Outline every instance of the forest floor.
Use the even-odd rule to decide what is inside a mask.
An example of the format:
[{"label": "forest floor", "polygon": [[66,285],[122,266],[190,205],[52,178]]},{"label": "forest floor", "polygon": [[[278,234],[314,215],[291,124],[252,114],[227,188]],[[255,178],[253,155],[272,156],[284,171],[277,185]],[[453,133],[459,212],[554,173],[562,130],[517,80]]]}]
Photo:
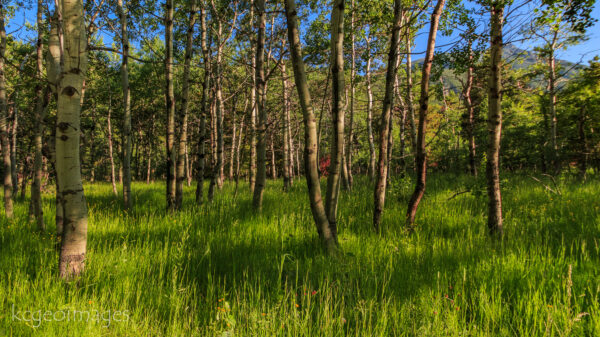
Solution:
[{"label": "forest floor", "polygon": [[[505,236],[501,242],[488,238],[486,227],[486,195],[482,184],[467,176],[432,174],[429,178],[426,195],[418,211],[416,232],[408,235],[403,229],[405,209],[412,187],[409,179],[394,178],[387,197],[381,235],[374,234],[371,226],[373,189],[365,178],[358,177],[353,192],[342,192],[339,208],[339,233],[341,253],[333,258],[322,255],[308,204],[305,181],[299,178],[289,193],[282,192],[281,182],[268,182],[262,216],[253,213],[247,184],[241,184],[235,197],[233,184],[226,184],[212,203],[202,207],[194,206],[194,186],[187,188],[182,212],[165,214],[164,184],[134,183],[135,207],[125,216],[108,183],[86,184],[85,191],[89,207],[89,230],[86,272],[77,283],[63,283],[57,276],[58,258],[54,224],[43,235],[27,222],[28,201],[17,201],[15,221],[9,222],[0,213],[0,336],[346,336],[600,336],[600,182],[595,176],[586,183],[565,177],[556,184],[545,182],[553,192],[527,175],[510,175],[502,182]],[[52,193],[45,194],[45,217],[48,224],[55,223]]]}]

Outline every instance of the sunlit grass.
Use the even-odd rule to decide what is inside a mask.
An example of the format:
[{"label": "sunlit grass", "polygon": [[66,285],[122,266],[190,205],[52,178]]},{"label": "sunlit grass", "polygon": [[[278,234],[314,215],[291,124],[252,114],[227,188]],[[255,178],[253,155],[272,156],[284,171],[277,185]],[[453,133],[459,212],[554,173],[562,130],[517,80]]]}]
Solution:
[{"label": "sunlit grass", "polygon": [[[379,336],[407,335],[414,336],[600,336],[599,298],[600,294],[600,183],[595,180],[584,183],[565,178],[559,182],[560,195],[525,176],[510,176],[503,184],[506,239],[499,243],[488,238],[485,225],[486,197],[480,186],[467,176],[430,175],[426,196],[418,212],[416,232],[409,236],[403,229],[406,204],[412,186],[409,180],[394,179],[389,190],[381,235],[374,234],[371,227],[373,194],[370,182],[359,177],[352,192],[342,192],[339,210],[339,230],[342,253],[336,257],[322,256],[308,204],[305,181],[298,178],[290,193],[283,193],[281,182],[270,182],[266,190],[263,215],[254,214],[247,185],[241,184],[235,197],[233,184],[226,184],[210,205],[195,206],[193,187],[187,188],[182,212],[165,214],[164,184],[134,183],[135,207],[125,215],[109,184],[86,185],[90,219],[86,274],[76,283],[66,284],[57,278],[57,256],[53,224],[46,234],[36,233],[27,221],[28,201],[17,201],[15,221],[9,222],[0,215],[0,336],[44,335],[49,336],[269,336],[280,335],[305,336],[334,335]],[[63,321],[15,321],[12,310],[53,311],[86,310],[127,312],[127,321]],[[52,193],[45,196],[45,220],[52,225],[54,214]],[[473,190],[450,198],[458,191]]]}]

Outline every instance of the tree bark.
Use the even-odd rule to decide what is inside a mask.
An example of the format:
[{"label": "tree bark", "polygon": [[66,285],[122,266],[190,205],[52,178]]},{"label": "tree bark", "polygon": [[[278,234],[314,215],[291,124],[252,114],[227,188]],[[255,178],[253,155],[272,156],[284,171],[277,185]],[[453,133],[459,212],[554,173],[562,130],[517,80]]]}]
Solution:
[{"label": "tree bark", "polygon": [[2,114],[0,122],[0,138],[2,149],[3,159],[4,205],[6,218],[13,218],[13,205],[12,194],[13,184],[11,172],[11,153],[8,131],[8,110],[6,86],[6,82],[4,70],[4,62],[6,47],[6,33],[4,23],[5,10],[3,3],[0,3],[0,113]]},{"label": "tree bark", "polygon": [[109,155],[111,171],[111,181],[113,194],[116,195],[118,194],[116,184],[115,169],[113,149],[113,145],[112,124],[111,120],[112,110],[112,92],[110,88],[110,81],[109,84],[109,99],[108,104],[107,125],[108,139]]},{"label": "tree bark", "polygon": [[388,56],[388,63],[386,75],[386,86],[384,99],[382,108],[378,165],[377,176],[377,180],[374,192],[374,205],[373,224],[376,231],[379,232],[380,228],[381,219],[384,207],[388,172],[388,149],[390,142],[392,115],[392,111],[394,104],[394,88],[397,70],[398,58],[398,47],[400,35],[402,12],[402,5],[401,0],[394,0],[394,20]]},{"label": "tree bark", "polygon": [[353,130],[354,126],[355,100],[355,88],[356,66],[355,33],[354,35],[355,19],[354,13],[355,9],[355,1],[351,1],[350,33],[351,37],[351,60],[350,83],[350,113],[348,135],[346,143],[346,149],[345,154],[346,162],[345,161],[346,168],[346,180],[348,185],[348,189],[352,190],[353,183],[352,164],[352,160],[354,136]]},{"label": "tree bark", "polygon": [[341,178],[341,170],[343,163],[344,135],[344,116],[343,91],[345,86],[344,81],[344,66],[343,51],[344,29],[344,16],[345,0],[335,0],[333,4],[331,19],[331,61],[332,83],[332,121],[333,129],[330,148],[331,156],[331,163],[329,171],[325,205],[330,226],[330,228],[337,238],[337,210]]},{"label": "tree bark", "polygon": [[43,16],[44,4],[43,0],[38,0],[37,7],[37,22],[38,34],[36,46],[36,71],[37,81],[35,89],[36,102],[34,119],[36,123],[34,127],[34,162],[33,169],[34,173],[31,191],[31,207],[37,226],[40,231],[45,231],[46,228],[43,215],[43,207],[41,195],[41,184],[43,176],[42,163],[43,159],[42,150],[43,144],[44,122],[45,115],[49,100],[49,96],[50,92],[47,85],[43,85],[43,35],[44,31],[43,26]]},{"label": "tree bark", "polygon": [[305,135],[305,142],[304,155],[307,184],[311,210],[322,245],[327,252],[335,252],[338,246],[337,235],[337,231],[331,227],[322,201],[317,161],[317,137],[316,122],[313,109],[305,71],[299,34],[298,21],[295,0],[285,0],[285,10],[287,21],[288,40],[294,73],[296,87],[298,93],[300,106],[303,114],[303,118]]},{"label": "tree bark", "polygon": [[412,68],[412,61],[411,50],[413,41],[411,36],[410,27],[408,25],[406,35],[406,69],[407,78],[406,99],[408,111],[408,116],[410,120],[410,127],[412,146],[414,156],[416,161],[417,145],[417,135],[415,119],[414,108],[413,94],[412,93],[413,89]]},{"label": "tree bark", "polygon": [[367,46],[366,78],[367,102],[367,129],[368,133],[369,153],[369,157],[368,174],[371,180],[371,181],[375,181],[376,161],[376,157],[374,139],[373,125],[372,124],[373,96],[371,84],[371,64],[372,60],[370,46],[370,38],[367,38],[366,44]]},{"label": "tree bark", "polygon": [[189,21],[186,34],[186,43],[184,60],[182,98],[179,114],[181,121],[181,131],[179,139],[178,158],[176,176],[176,189],[175,208],[180,210],[183,200],[183,184],[187,176],[185,168],[186,161],[188,130],[188,113],[189,99],[190,77],[190,66],[193,53],[193,36],[196,19],[197,5],[196,0],[191,0],[189,10]]},{"label": "tree bark", "polygon": [[257,173],[253,196],[253,208],[259,211],[262,207],[262,202],[266,178],[266,141],[267,113],[264,105],[265,93],[264,49],[265,41],[266,16],[265,9],[265,0],[255,0],[258,19],[258,31],[256,47],[256,67],[255,71],[256,75],[256,105],[258,116],[257,133],[258,133],[256,150],[257,154]]},{"label": "tree bark", "polygon": [[196,193],[196,204],[202,205],[204,201],[204,179],[206,163],[206,118],[209,111],[209,106],[208,106],[211,69],[209,53],[207,41],[206,9],[206,4],[203,0],[203,5],[200,11],[201,37],[201,45],[204,68],[204,74],[202,85],[201,107],[198,145],[199,147],[197,182]]},{"label": "tree bark", "polygon": [[121,80],[123,95],[123,144],[122,162],[123,178],[123,208],[126,210],[131,207],[131,157],[132,153],[131,124],[131,107],[128,64],[129,45],[127,19],[128,12],[122,0],[117,0],[117,9],[120,20],[121,28],[122,61],[121,70]]},{"label": "tree bark", "polygon": [[[289,110],[288,84],[286,74],[286,67],[283,61],[280,66],[282,81],[282,104],[283,108],[282,115],[282,125],[283,133],[282,131],[283,159],[283,179],[284,191],[288,191],[291,186],[291,174],[292,176],[291,167],[290,139]],[[284,50],[284,46],[285,41],[282,40],[282,51]]]},{"label": "tree bark", "polygon": [[[257,147],[256,130],[256,120],[257,116],[256,103],[256,88],[257,84],[256,79],[256,43],[252,39],[251,44],[251,59],[252,69],[251,67],[252,75],[252,85],[250,93],[251,108],[250,117],[250,135],[251,133],[250,147],[249,182],[250,192],[254,194],[254,190],[256,181],[256,158],[257,154],[256,151]],[[250,9],[251,27],[253,27],[255,18],[254,11],[254,0],[250,0]]]},{"label": "tree bark", "polygon": [[[467,111],[466,115],[467,122],[467,126],[466,130],[469,146],[469,170],[470,174],[476,177],[478,173],[477,171],[476,158],[476,146],[474,129],[475,125],[475,118],[474,113],[475,109],[473,104],[471,95],[473,84],[473,68],[471,63],[467,71],[467,76],[465,88],[463,95],[464,100]],[[473,62],[473,54],[470,45],[469,48],[469,63]]]},{"label": "tree bark", "polygon": [[167,167],[167,185],[166,189],[167,211],[173,211],[176,207],[176,183],[175,170],[176,154],[174,146],[175,144],[175,104],[172,67],[173,57],[173,15],[174,11],[173,4],[173,0],[166,0],[165,25],[165,68],[166,86],[165,90],[166,100],[166,114],[167,118],[166,141]]},{"label": "tree bark", "polygon": [[80,128],[81,98],[83,94],[83,85],[87,69],[87,46],[86,33],[84,25],[84,15],[83,4],[81,0],[60,0],[61,5],[59,9],[59,30],[62,34],[63,40],[60,67],[60,75],[58,84],[56,146],[56,168],[59,179],[59,189],[64,215],[64,227],[62,236],[59,266],[60,276],[64,279],[75,277],[82,273],[84,269],[87,240],[87,231],[88,219],[86,202],[82,184],[80,164]]},{"label": "tree bark", "polygon": [[491,234],[501,236],[503,232],[502,205],[499,172],[499,157],[501,136],[502,120],[501,96],[502,89],[501,78],[502,56],[504,9],[503,4],[493,3],[491,6],[491,32],[490,36],[491,40],[490,53],[490,73],[488,101],[489,105],[488,112],[488,135],[489,139],[488,144],[487,154],[486,175],[488,200],[488,228]]},{"label": "tree bark", "polygon": [[443,8],[445,0],[438,0],[436,6],[432,15],[429,34],[426,54],[423,66],[421,84],[421,94],[419,104],[419,122],[416,151],[416,162],[417,180],[415,188],[408,205],[406,220],[407,226],[413,228],[416,212],[419,204],[424,194],[426,186],[426,175],[427,161],[426,142],[425,142],[429,95],[429,81],[434,54],[435,44],[439,21]]}]

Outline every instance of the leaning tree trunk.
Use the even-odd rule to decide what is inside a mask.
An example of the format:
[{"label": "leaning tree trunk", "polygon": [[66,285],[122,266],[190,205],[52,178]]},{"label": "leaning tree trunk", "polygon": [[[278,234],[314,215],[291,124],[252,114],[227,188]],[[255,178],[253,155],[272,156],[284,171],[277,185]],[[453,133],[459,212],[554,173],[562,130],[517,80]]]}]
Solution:
[{"label": "leaning tree trunk", "polygon": [[197,9],[196,0],[192,0],[190,4],[189,13],[189,21],[186,36],[186,44],[184,60],[182,97],[179,115],[181,119],[181,132],[179,138],[178,158],[176,176],[176,191],[175,206],[177,209],[181,208],[183,199],[183,184],[186,179],[186,172],[185,168],[187,148],[188,128],[188,116],[190,77],[190,66],[193,53],[193,45],[194,29]]},{"label": "leaning tree trunk", "polygon": [[488,101],[489,105],[488,112],[488,142],[486,172],[488,203],[488,230],[493,234],[502,235],[503,231],[502,205],[499,172],[499,157],[501,136],[502,120],[501,95],[502,86],[501,81],[502,53],[502,48],[503,38],[502,31],[504,19],[504,8],[502,4],[491,4],[491,26],[490,69],[489,92]]},{"label": "leaning tree trunk", "polygon": [[438,0],[437,4],[432,15],[426,54],[423,66],[421,84],[421,94],[419,104],[419,123],[417,139],[416,154],[416,162],[417,180],[415,188],[408,205],[406,220],[408,228],[413,227],[417,209],[425,191],[426,183],[426,176],[427,158],[425,137],[426,135],[426,121],[428,112],[429,90],[429,81],[434,54],[435,44],[439,21],[441,15],[445,0]]},{"label": "leaning tree trunk", "polygon": [[[33,169],[34,173],[31,191],[31,208],[39,230],[44,231],[46,227],[44,222],[41,192],[41,184],[43,176],[42,164],[43,158],[42,152],[44,127],[44,118],[49,99],[49,91],[47,85],[43,85],[43,37],[44,31],[42,22],[43,18],[43,14],[44,4],[42,0],[38,0],[37,9],[37,18],[38,36],[36,46],[37,57],[36,58],[36,71],[37,81],[35,89],[36,98],[36,102],[34,119],[36,123],[34,127],[34,161]],[[45,90],[42,89],[44,86]]]},{"label": "leaning tree trunk", "polygon": [[127,18],[128,13],[126,11],[122,0],[118,0],[117,3],[118,14],[120,19],[121,29],[122,60],[121,73],[121,79],[123,94],[123,144],[123,149],[122,158],[123,162],[122,166],[123,172],[123,206],[127,211],[131,206],[131,157],[132,151],[131,126],[130,91],[128,65],[129,43],[128,35]]},{"label": "leaning tree trunk", "polygon": [[258,210],[262,209],[262,204],[264,189],[266,181],[266,139],[267,115],[264,103],[265,93],[264,49],[265,41],[266,16],[265,9],[265,0],[257,0],[255,1],[258,18],[258,32],[256,48],[256,106],[258,114],[257,133],[258,133],[256,150],[257,154],[257,166],[256,179],[253,196],[253,207]]},{"label": "leaning tree trunk", "polygon": [[402,5],[401,0],[394,0],[394,21],[388,56],[388,65],[386,75],[386,86],[381,118],[379,152],[377,176],[377,180],[374,192],[374,205],[373,224],[376,231],[380,230],[381,217],[384,209],[388,170],[388,151],[389,139],[391,134],[390,130],[392,119],[392,111],[394,104],[394,88],[397,70],[398,58],[398,47],[400,34],[402,13]]},{"label": "leaning tree trunk", "polygon": [[57,113],[56,144],[56,167],[63,210],[63,217],[64,226],[62,236],[59,265],[60,275],[64,280],[77,276],[82,273],[84,268],[87,240],[87,227],[88,223],[87,208],[82,184],[80,164],[80,120],[81,106],[80,101],[83,94],[83,85],[87,68],[87,43],[84,22],[83,4],[81,0],[62,0],[59,9],[58,32],[62,35],[63,47],[61,51],[60,73],[57,90]]},{"label": "leaning tree trunk", "polygon": [[216,57],[215,81],[216,117],[216,165],[213,171],[215,181],[218,188],[221,189],[223,185],[224,152],[224,103],[222,95],[222,70],[223,46],[224,42],[222,38],[222,25],[220,20],[218,24],[217,43],[218,43]]},{"label": "leaning tree trunk", "polygon": [[344,26],[344,14],[345,0],[334,0],[331,18],[331,61],[332,83],[332,119],[333,129],[330,148],[331,162],[328,178],[326,197],[326,209],[330,227],[335,236],[337,237],[337,210],[341,178],[341,172],[343,161],[344,137],[344,116],[343,91],[345,86],[344,81],[344,71],[343,67],[344,63],[343,54]]},{"label": "leaning tree trunk", "polygon": [[172,64],[173,60],[173,0],[166,0],[165,27],[165,61],[164,59],[165,66],[166,88],[165,92],[166,98],[166,113],[167,117],[166,140],[167,168],[167,183],[166,190],[167,210],[171,211],[175,210],[176,190],[175,168],[176,154],[174,146],[175,144],[175,105]]},{"label": "leaning tree trunk", "polygon": [[471,94],[473,86],[473,67],[471,63],[473,60],[473,54],[470,45],[469,47],[469,67],[467,71],[467,76],[465,89],[463,95],[463,97],[467,111],[466,116],[467,122],[467,126],[466,130],[469,146],[469,170],[470,174],[476,177],[477,176],[476,153],[476,146],[474,128],[475,121],[475,117],[474,113],[475,109],[472,99]]},{"label": "leaning tree trunk", "polygon": [[6,81],[4,71],[4,62],[6,46],[6,33],[4,25],[4,20],[5,10],[2,2],[0,5],[0,86],[0,111],[1,115],[0,126],[0,139],[2,147],[3,160],[4,188],[4,200],[5,214],[7,218],[13,218],[13,207],[12,192],[13,184],[11,172],[11,164],[10,145],[8,131],[8,112],[6,86]]},{"label": "leaning tree trunk", "polygon": [[317,162],[317,133],[316,122],[310,96],[302,54],[295,0],[285,0],[285,10],[287,21],[288,40],[300,106],[303,114],[305,137],[304,157],[305,161],[305,172],[311,209],[318,233],[324,248],[327,252],[333,252],[337,250],[338,243],[336,229],[331,227],[324,207],[321,192]]}]

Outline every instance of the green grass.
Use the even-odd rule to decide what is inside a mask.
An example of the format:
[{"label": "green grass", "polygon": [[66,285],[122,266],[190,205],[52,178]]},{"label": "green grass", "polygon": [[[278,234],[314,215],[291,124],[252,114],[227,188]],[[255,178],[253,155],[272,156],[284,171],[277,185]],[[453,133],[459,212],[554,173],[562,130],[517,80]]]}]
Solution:
[{"label": "green grass", "polygon": [[[63,283],[57,276],[58,260],[52,224],[47,234],[36,233],[27,220],[27,202],[16,202],[16,219],[10,223],[0,214],[0,336],[341,336],[600,336],[600,181],[581,183],[565,178],[559,182],[561,195],[552,193],[528,177],[512,175],[503,184],[505,239],[499,243],[486,235],[486,196],[481,191],[449,197],[473,184],[467,176],[430,175],[426,194],[418,213],[416,232],[409,236],[402,229],[407,200],[412,187],[410,181],[395,179],[388,194],[382,233],[376,236],[371,227],[373,189],[366,180],[359,178],[352,193],[342,192],[339,209],[339,231],[342,254],[329,258],[322,254],[308,205],[305,180],[296,180],[292,192],[284,193],[280,182],[270,182],[266,189],[263,215],[253,213],[247,185],[241,185],[236,199],[233,186],[227,184],[212,203],[201,208],[194,205],[192,188],[186,189],[184,210],[174,215],[165,215],[164,184],[134,184],[135,207],[125,216],[108,183],[84,186],[89,206],[89,234],[86,272],[77,283]],[[86,311],[106,316],[108,311],[127,312],[128,321],[102,321],[19,321],[13,319],[13,311]],[[46,223],[53,224],[53,200],[50,193],[44,197]]]}]

